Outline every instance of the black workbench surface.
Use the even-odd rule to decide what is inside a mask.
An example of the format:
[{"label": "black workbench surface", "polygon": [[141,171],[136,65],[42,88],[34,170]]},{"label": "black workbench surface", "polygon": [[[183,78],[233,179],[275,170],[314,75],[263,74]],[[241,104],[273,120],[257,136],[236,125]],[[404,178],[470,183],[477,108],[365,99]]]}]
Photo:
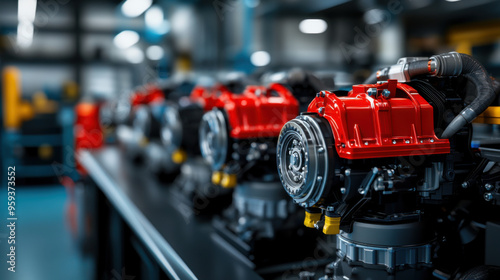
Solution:
[{"label": "black workbench surface", "polygon": [[151,173],[134,166],[127,161],[117,148],[111,147],[91,152],[85,151],[80,154],[79,158],[93,180],[113,206],[148,249],[165,273],[174,279],[263,279],[243,260],[239,259],[227,249],[220,245],[217,236],[213,231],[210,220],[196,216],[189,207],[184,206],[173,199],[168,187],[160,183]]}]

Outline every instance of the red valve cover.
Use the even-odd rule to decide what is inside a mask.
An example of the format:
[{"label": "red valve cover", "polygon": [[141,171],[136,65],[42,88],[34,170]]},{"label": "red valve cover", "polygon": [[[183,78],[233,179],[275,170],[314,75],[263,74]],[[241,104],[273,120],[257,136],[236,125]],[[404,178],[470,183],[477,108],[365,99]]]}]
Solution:
[{"label": "red valve cover", "polygon": [[218,103],[218,100],[225,100],[229,98],[233,93],[229,91],[227,87],[221,84],[217,84],[213,87],[208,87],[196,86],[192,91],[190,97],[190,101],[198,103],[203,107],[204,111],[208,111],[215,107]]},{"label": "red valve cover", "polygon": [[230,136],[237,139],[268,137],[278,137],[282,127],[287,122],[295,117],[299,111],[299,105],[297,100],[287,88],[280,84],[272,84],[268,87],[262,86],[247,86],[245,90],[242,94],[234,94],[224,95],[224,98],[218,98],[215,103],[217,108],[224,109],[227,114],[230,128]]},{"label": "red valve cover", "polygon": [[164,95],[162,90],[156,86],[152,85],[146,85],[142,90],[134,92],[131,96],[130,99],[132,106],[134,107],[138,105],[145,104],[149,104],[155,102],[163,102],[164,100]]},{"label": "red valve cover", "polygon": [[[386,83],[362,85],[355,85],[346,97],[339,97],[329,91],[324,91],[325,95],[317,97],[311,102],[308,108],[308,112],[314,112],[326,118],[330,123],[335,141],[335,147],[338,154],[341,158],[354,159],[441,154],[450,153],[450,145],[448,140],[437,138],[434,131],[433,107],[411,87],[405,84],[399,83],[395,80],[390,80]],[[378,94],[371,96],[367,93],[369,88],[376,88]],[[383,90],[389,90],[391,94],[387,98],[382,95]]]}]

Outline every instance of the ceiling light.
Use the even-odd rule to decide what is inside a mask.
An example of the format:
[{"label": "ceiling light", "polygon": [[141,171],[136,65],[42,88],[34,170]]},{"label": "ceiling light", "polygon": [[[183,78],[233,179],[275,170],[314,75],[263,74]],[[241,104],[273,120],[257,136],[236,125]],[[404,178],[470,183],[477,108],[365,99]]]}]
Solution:
[{"label": "ceiling light", "polygon": [[155,5],[148,9],[145,15],[145,22],[148,27],[153,28],[159,27],[163,24],[164,20],[164,14],[162,8],[157,5]]},{"label": "ceiling light", "polygon": [[265,66],[269,64],[271,60],[270,54],[268,52],[264,51],[257,51],[252,54],[250,58],[251,62],[253,65],[258,67]]},{"label": "ceiling light", "polygon": [[17,31],[17,45],[22,48],[28,48],[32,44],[34,32],[34,27],[32,22],[26,21],[22,21],[18,24]]},{"label": "ceiling light", "polygon": [[301,21],[299,25],[299,29],[302,33],[309,34],[319,34],[325,32],[328,26],[326,22],[327,21],[325,21],[321,19],[306,19]]},{"label": "ceiling light", "polygon": [[146,11],[152,4],[152,0],[126,0],[122,5],[121,10],[124,15],[128,17],[136,17],[140,15]]},{"label": "ceiling light", "polygon": [[113,41],[116,47],[123,49],[129,48],[138,42],[140,38],[138,33],[134,31],[129,30],[125,30],[116,35]]},{"label": "ceiling light", "polygon": [[128,62],[135,64],[139,64],[143,62],[144,58],[144,54],[142,50],[138,47],[132,47],[130,48],[125,50],[125,56]]},{"label": "ceiling light", "polygon": [[36,13],[37,4],[37,0],[19,0],[18,5],[18,19],[21,23],[21,21],[25,21],[34,22]]},{"label": "ceiling light", "polygon": [[159,60],[164,57],[164,52],[162,48],[160,46],[156,45],[152,45],[147,48],[146,53],[147,58],[151,60]]}]

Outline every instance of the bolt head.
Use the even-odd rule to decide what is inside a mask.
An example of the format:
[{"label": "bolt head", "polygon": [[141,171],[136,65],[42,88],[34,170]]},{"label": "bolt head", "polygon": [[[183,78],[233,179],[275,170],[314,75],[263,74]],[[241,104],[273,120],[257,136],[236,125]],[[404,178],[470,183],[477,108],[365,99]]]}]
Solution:
[{"label": "bolt head", "polygon": [[396,140],[394,140],[393,139],[392,144],[396,144]]},{"label": "bolt head", "polygon": [[377,89],[375,88],[370,88],[367,90],[367,94],[370,96],[375,96],[377,92]]},{"label": "bolt head", "polygon": [[334,207],[332,206],[328,206],[327,209],[327,211],[331,211],[330,212],[334,211]]},{"label": "bolt head", "polygon": [[408,144],[411,142],[408,140],[406,140],[405,143]]},{"label": "bolt head", "polygon": [[389,97],[391,93],[388,89],[384,89],[382,92],[382,95],[386,98],[388,98]]},{"label": "bolt head", "polygon": [[430,141],[432,144],[435,140],[434,139],[430,139]]},{"label": "bolt head", "polygon": [[485,186],[484,186],[486,190],[490,191],[495,187],[491,184],[485,184]]},{"label": "bolt head", "polygon": [[342,187],[341,189],[340,187],[340,192],[343,194],[347,193],[346,192],[346,188]]},{"label": "bolt head", "polygon": [[349,169],[347,169],[344,171],[345,175],[346,176],[350,176],[351,170]]},{"label": "bolt head", "polygon": [[465,188],[463,189],[468,188],[469,184],[468,182],[463,182],[461,186],[463,187],[461,188]]},{"label": "bolt head", "polygon": [[484,196],[485,201],[491,201],[493,199],[493,195],[490,193],[485,193]]}]

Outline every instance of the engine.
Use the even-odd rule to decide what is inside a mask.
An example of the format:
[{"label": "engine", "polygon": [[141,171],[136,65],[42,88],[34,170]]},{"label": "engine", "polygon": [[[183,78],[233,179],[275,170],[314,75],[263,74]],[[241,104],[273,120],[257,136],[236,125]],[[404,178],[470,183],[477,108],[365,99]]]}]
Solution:
[{"label": "engine", "polygon": [[173,191],[177,196],[178,200],[194,210],[196,214],[206,214],[219,211],[228,206],[231,200],[231,191],[211,184],[211,168],[201,157],[198,139],[198,133],[203,114],[216,106],[221,106],[230,96],[240,94],[246,82],[244,78],[240,79],[233,79],[213,84],[202,83],[195,87],[188,98],[181,99],[176,102],[167,102],[165,108],[161,122],[160,134],[164,146],[167,150],[167,156],[181,166],[181,174],[174,180]]},{"label": "engine", "polygon": [[168,102],[165,107],[161,122],[161,137],[166,147],[174,147],[172,157],[176,162],[181,163],[185,161],[188,156],[196,156],[200,155],[198,140],[198,136],[199,126],[204,113],[224,103],[230,96],[240,94],[246,81],[240,80],[231,80],[224,83],[217,83],[213,85],[197,85],[192,91],[188,98],[181,99],[176,102]]},{"label": "engine", "polygon": [[[303,218],[302,214],[282,190],[275,166],[276,141],[282,126],[299,112],[300,101],[298,97],[302,94],[314,95],[314,91],[294,91],[288,84],[272,83],[267,86],[247,86],[240,95],[227,95],[215,104],[215,108],[205,113],[200,124],[199,132],[201,153],[213,170],[212,182],[226,189],[234,189],[231,206],[214,218],[213,225],[217,233],[244,255],[258,268],[298,261],[304,254],[310,254],[315,248],[316,232],[309,230],[305,231],[298,226]],[[281,253],[291,243],[305,245],[285,256]],[[302,88],[307,88],[305,83]]]},{"label": "engine", "polygon": [[110,103],[102,108],[100,114],[102,126],[114,129],[116,126],[116,137],[119,143],[124,149],[128,157],[138,163],[143,163],[153,172],[170,181],[175,178],[179,171],[179,164],[169,156],[172,152],[173,148],[169,146],[164,146],[164,140],[161,133],[162,120],[166,111],[166,103],[167,98],[173,98],[183,93],[176,93],[176,89],[173,85],[161,88],[155,85],[147,85],[125,98],[120,99]]},{"label": "engine", "polygon": [[337,235],[337,261],[327,268],[325,279],[339,279],[343,277],[353,277],[357,279],[385,279],[392,277],[404,279],[426,279],[433,275],[441,279],[449,279],[480,263],[478,259],[472,259],[468,253],[484,241],[478,228],[499,213],[498,209],[491,211],[493,196],[485,196],[485,189],[496,189],[497,163],[481,156],[480,149],[471,146],[472,132],[471,122],[489,106],[495,97],[494,85],[482,66],[469,56],[456,53],[448,53],[427,58],[403,58],[395,65],[381,70],[365,84],[353,86],[351,91],[320,91],[306,111],[284,125],[279,136],[277,148],[277,166],[282,185],[294,202],[305,208],[304,226],[321,230],[326,235]]},{"label": "engine", "polygon": [[273,169],[274,162],[270,161],[274,156],[276,139],[283,124],[292,118],[298,111],[298,102],[289,90],[281,84],[272,84],[267,88],[263,86],[248,86],[243,94],[227,96],[220,104],[220,106],[205,114],[200,125],[200,148],[203,156],[211,166],[214,171],[212,181],[227,188],[236,186],[238,176],[261,176],[263,171],[271,176],[274,172],[268,172]]}]

